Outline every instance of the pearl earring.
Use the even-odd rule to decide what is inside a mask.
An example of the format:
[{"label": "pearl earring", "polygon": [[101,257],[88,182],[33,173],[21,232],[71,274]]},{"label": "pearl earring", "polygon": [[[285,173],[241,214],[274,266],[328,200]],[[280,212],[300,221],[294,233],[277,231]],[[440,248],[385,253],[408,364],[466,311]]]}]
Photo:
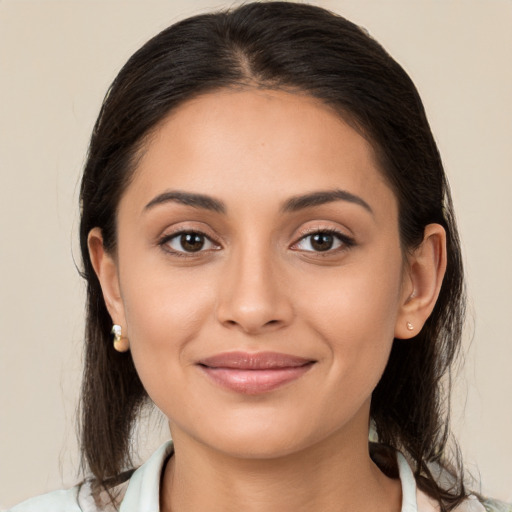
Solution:
[{"label": "pearl earring", "polygon": [[125,352],[129,350],[129,342],[127,338],[122,336],[122,329],[120,325],[114,324],[112,328],[111,333],[113,336],[113,345],[115,350],[119,352]]},{"label": "pearl earring", "polygon": [[411,322],[407,322],[406,325],[407,329],[410,331],[414,330],[414,327],[412,323]]}]

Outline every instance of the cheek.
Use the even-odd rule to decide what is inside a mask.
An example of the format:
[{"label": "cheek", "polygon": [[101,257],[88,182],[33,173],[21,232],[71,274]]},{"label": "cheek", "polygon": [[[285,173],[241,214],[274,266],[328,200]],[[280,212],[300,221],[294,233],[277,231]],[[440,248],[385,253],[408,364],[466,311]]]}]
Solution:
[{"label": "cheek", "polygon": [[[389,254],[365,254],[360,258],[354,257],[352,263],[332,269],[319,269],[314,273],[304,274],[304,278],[297,282],[301,289],[295,291],[295,296],[303,298],[304,313],[310,310],[312,318],[324,318],[322,324],[331,335],[338,331],[358,337],[364,333],[373,332],[375,336],[388,335],[394,333],[394,322],[400,306],[402,275],[401,254],[393,252]],[[374,337],[370,335],[368,342]]]},{"label": "cheek", "polygon": [[309,329],[313,330],[326,346],[326,351],[332,359],[331,383],[347,392],[347,387],[362,397],[372,392],[386,366],[394,336],[395,324],[400,303],[402,274],[401,255],[388,257],[373,258],[371,263],[360,260],[355,264],[335,269],[321,278],[313,279],[308,283],[303,283],[302,290],[297,290],[296,296],[308,298],[302,302],[301,311]]},{"label": "cheek", "polygon": [[[148,392],[152,396],[152,385],[163,375],[179,377],[180,369],[180,359],[188,342],[196,337],[211,314],[214,297],[212,284],[196,275],[192,278],[188,268],[177,272],[171,270],[166,264],[148,265],[140,268],[136,262],[126,263],[121,276],[123,301],[128,335],[133,359],[140,377]],[[161,376],[155,380],[155,375]]]}]

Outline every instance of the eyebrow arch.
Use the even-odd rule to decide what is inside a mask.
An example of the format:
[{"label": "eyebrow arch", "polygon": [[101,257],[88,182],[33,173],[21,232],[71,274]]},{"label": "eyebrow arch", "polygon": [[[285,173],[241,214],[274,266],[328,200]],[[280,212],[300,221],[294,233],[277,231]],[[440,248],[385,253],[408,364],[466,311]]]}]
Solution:
[{"label": "eyebrow arch", "polygon": [[212,197],[202,194],[179,191],[167,191],[152,199],[145,207],[143,211],[147,211],[158,205],[170,202],[175,202],[196,208],[200,208],[225,214],[226,210],[225,204],[221,201]]},{"label": "eyebrow arch", "polygon": [[282,212],[294,212],[303,209],[321,205],[332,202],[341,200],[356,204],[364,208],[373,215],[375,214],[369,204],[360,197],[353,194],[347,191],[339,189],[334,190],[320,191],[293,197],[285,202],[282,208]]},{"label": "eyebrow arch", "polygon": [[[361,206],[373,215],[374,213],[368,203],[361,198],[347,191],[339,189],[333,190],[319,191],[292,197],[285,202],[281,209],[282,213],[295,212],[307,208],[317,206],[336,201],[345,201],[356,204]],[[158,205],[170,202],[175,202],[196,208],[200,208],[224,214],[226,213],[226,205],[220,200],[207,195],[180,191],[166,191],[152,199],[145,207],[144,211],[150,210]]]}]

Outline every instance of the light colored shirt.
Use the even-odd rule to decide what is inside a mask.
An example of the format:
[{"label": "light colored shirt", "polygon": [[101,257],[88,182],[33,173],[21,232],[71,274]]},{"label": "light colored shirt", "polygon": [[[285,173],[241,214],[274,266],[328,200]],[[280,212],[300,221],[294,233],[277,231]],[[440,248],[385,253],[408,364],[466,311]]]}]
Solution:
[{"label": "light colored shirt", "polygon": [[[166,460],[173,452],[172,442],[168,442],[163,445],[149,458],[147,462],[138,468],[127,481],[120,484],[113,489],[121,502],[120,512],[159,512],[160,483],[162,470]],[[91,480],[71,489],[55,491],[41,496],[30,499],[12,508],[9,512],[111,512],[115,510],[109,502],[108,496],[104,493],[93,493]],[[439,508],[435,501],[417,488],[413,473],[404,455],[397,453],[399,476],[402,488],[402,503],[401,512],[438,512]],[[512,512],[512,508],[507,505],[489,504],[484,507],[473,495],[467,499],[456,508],[453,512]]]}]

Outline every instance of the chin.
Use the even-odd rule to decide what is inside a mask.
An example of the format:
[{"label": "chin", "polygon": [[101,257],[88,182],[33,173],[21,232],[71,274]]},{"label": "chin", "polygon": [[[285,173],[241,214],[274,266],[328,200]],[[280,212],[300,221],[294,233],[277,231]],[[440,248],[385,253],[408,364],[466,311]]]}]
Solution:
[{"label": "chin", "polygon": [[298,438],[285,435],[281,432],[275,434],[266,432],[254,434],[244,432],[240,435],[213,439],[211,441],[211,447],[227,455],[235,458],[244,459],[262,459],[260,460],[282,458],[301,451],[308,447],[309,443],[299,435]]},{"label": "chin", "polygon": [[257,413],[241,409],[238,414],[227,415],[222,418],[210,418],[208,429],[203,424],[200,432],[189,433],[203,444],[214,450],[239,459],[275,459],[289,456],[320,445],[329,439],[336,437],[338,432],[343,431],[343,421],[334,423],[329,422],[325,416],[321,416],[322,421],[318,422],[312,421],[311,415],[302,416],[285,414],[285,411],[269,411],[265,414],[261,410]]}]

